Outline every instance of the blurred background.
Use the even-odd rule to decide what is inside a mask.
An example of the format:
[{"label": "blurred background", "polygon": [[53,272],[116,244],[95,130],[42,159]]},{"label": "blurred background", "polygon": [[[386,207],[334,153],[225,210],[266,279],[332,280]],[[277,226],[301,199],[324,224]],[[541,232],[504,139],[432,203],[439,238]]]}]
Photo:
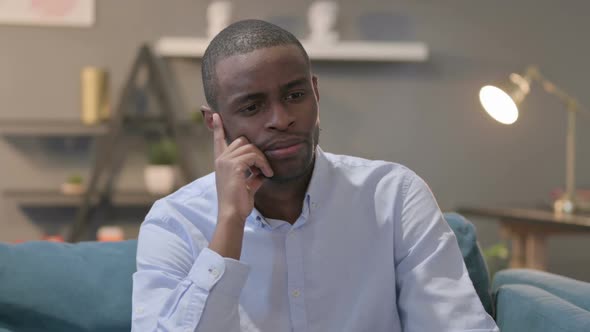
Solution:
[{"label": "blurred background", "polygon": [[[341,0],[335,27],[341,41],[422,42],[429,49],[426,61],[313,61],[313,69],[319,78],[322,130],[321,145],[325,151],[402,163],[417,172],[430,186],[444,212],[467,207],[552,207],[552,192],[564,187],[566,120],[563,103],[539,88],[533,88],[523,105],[520,119],[510,127],[499,123],[487,115],[477,100],[481,86],[506,79],[511,72],[522,72],[529,64],[536,64],[544,74],[585,105],[590,105],[588,90],[590,48],[582,32],[590,30],[590,2],[582,1],[517,0],[475,1],[460,0],[364,1]],[[81,126],[84,83],[81,77],[84,68],[95,67],[107,72],[113,119],[135,60],[143,43],[153,44],[165,37],[207,37],[207,1],[169,0],[96,0],[92,22],[86,26],[51,26],[0,22],[0,241],[13,242],[37,240],[53,236],[64,237],[79,211],[80,197],[63,194],[63,183],[88,183],[98,158],[96,137],[108,133],[108,122]],[[115,184],[114,192],[131,192],[139,196],[101,216],[104,225],[118,226],[127,238],[135,238],[141,222],[156,194],[142,195],[146,191],[145,168],[154,158],[153,146],[136,136],[127,149],[125,162]],[[212,170],[211,138],[193,114],[204,101],[198,58],[169,57],[165,59],[175,83],[174,91],[182,100],[186,119],[195,125],[190,134],[195,174],[203,176]],[[303,39],[310,33],[306,15],[312,1],[290,1],[234,0],[231,21],[255,17],[278,24]],[[547,270],[590,282],[589,237],[580,230],[580,234],[556,235],[547,239]],[[590,189],[590,116],[577,117],[577,188]],[[495,219],[469,215],[478,232],[479,241],[484,248],[506,242]],[[55,1],[56,7],[42,8],[50,16],[76,4],[74,0]],[[153,97],[146,98],[147,109],[153,107]]]}]

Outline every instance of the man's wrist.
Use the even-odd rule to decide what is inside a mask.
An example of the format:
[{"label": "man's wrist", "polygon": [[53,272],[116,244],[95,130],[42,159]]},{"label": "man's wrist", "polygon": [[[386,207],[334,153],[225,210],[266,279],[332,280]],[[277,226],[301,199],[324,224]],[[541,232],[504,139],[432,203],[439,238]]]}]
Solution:
[{"label": "man's wrist", "polygon": [[240,216],[235,209],[230,208],[226,208],[220,207],[218,213],[217,224],[220,225],[220,224],[229,226],[230,227],[237,227],[243,229],[247,218]]},{"label": "man's wrist", "polygon": [[240,260],[244,229],[245,220],[241,220],[241,217],[237,216],[234,214],[219,214],[216,227],[211,241],[208,248],[212,250],[224,257]]}]

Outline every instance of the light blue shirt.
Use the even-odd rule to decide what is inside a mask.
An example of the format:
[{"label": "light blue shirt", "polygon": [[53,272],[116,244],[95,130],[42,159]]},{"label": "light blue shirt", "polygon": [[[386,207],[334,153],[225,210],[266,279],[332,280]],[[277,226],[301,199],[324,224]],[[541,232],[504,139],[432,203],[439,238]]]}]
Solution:
[{"label": "light blue shirt", "polygon": [[326,153],[318,147],[314,169],[300,216],[293,225],[281,220],[266,219],[255,208],[246,220],[241,261],[222,257],[207,247],[215,228],[217,216],[217,199],[214,173],[199,179],[154,204],[141,227],[137,255],[137,271],[133,277],[133,331],[190,331],[223,332],[251,331],[276,332],[389,332],[498,331],[494,321],[485,311],[470,280],[454,235],[444,219],[431,192],[425,182],[409,169],[397,164]]}]

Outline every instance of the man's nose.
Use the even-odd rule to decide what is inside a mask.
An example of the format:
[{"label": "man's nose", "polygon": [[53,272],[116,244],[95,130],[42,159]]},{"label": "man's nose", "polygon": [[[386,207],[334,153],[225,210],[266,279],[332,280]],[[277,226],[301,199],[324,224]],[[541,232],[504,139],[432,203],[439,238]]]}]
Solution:
[{"label": "man's nose", "polygon": [[268,128],[273,130],[284,131],[295,124],[295,118],[289,110],[284,103],[275,102],[271,107],[270,112],[268,123]]}]

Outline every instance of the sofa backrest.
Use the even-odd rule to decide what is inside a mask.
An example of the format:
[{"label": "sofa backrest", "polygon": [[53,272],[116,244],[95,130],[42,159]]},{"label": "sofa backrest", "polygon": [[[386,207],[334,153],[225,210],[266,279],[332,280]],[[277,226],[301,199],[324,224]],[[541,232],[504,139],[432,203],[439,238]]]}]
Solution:
[{"label": "sofa backrest", "polygon": [[0,329],[18,331],[130,331],[132,276],[136,269],[135,262],[137,240],[113,243],[85,242],[74,244],[47,242],[30,242],[16,245],[0,244]]},{"label": "sofa backrest", "polygon": [[[85,242],[74,244],[47,242],[30,242],[17,245],[0,244],[0,332],[4,328],[10,331],[37,331],[41,329],[47,331],[129,331],[131,327],[131,311],[132,275],[136,269],[135,261],[137,240],[130,240],[116,243]],[[456,213],[445,213],[445,218],[456,236],[471,279],[486,310],[492,315],[492,306],[489,277],[486,265],[478,246],[474,226],[466,219]]]}]

